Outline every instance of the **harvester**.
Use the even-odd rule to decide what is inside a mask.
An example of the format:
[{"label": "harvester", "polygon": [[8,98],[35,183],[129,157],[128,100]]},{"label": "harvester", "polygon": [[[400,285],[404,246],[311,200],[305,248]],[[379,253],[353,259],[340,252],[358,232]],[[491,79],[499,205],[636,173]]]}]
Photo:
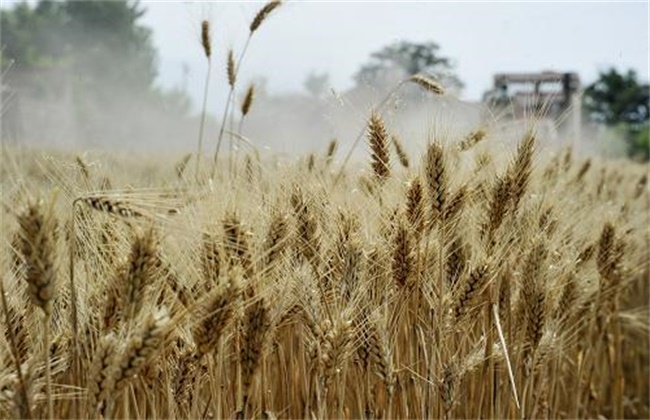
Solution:
[{"label": "harvester", "polygon": [[483,100],[501,118],[516,120],[535,118],[538,122],[538,126],[549,131],[552,137],[557,137],[559,132],[573,140],[574,144],[579,141],[580,133],[581,111],[580,100],[581,86],[579,76],[572,72],[559,72],[546,71],[538,73],[501,73],[494,75],[494,84],[493,89],[485,93]]}]

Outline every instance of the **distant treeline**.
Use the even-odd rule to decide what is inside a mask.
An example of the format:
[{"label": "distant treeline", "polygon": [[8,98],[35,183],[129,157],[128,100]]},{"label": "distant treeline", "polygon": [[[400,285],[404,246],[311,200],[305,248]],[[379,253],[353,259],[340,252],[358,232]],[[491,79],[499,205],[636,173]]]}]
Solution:
[{"label": "distant treeline", "polygon": [[155,86],[156,70],[156,52],[151,39],[151,30],[138,23],[144,12],[137,2],[125,1],[80,2],[67,0],[62,2],[40,1],[35,5],[20,3],[10,9],[1,11],[2,62],[3,80],[3,109],[6,124],[3,124],[3,138],[21,141],[36,141],[44,143],[78,143],[93,145],[107,142],[130,143],[157,133],[167,135],[187,117],[190,104],[188,97],[180,90],[164,91]]}]

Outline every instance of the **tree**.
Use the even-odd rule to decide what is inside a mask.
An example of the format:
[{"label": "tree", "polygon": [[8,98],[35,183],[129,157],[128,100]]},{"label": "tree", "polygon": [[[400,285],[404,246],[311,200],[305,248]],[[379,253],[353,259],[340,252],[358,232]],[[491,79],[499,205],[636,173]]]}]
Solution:
[{"label": "tree", "polygon": [[81,73],[92,75],[92,82],[103,82],[111,86],[122,85],[129,89],[149,90],[152,86],[156,75],[156,56],[151,37],[151,30],[137,23],[144,13],[136,1],[127,0],[115,1],[76,1],[68,0],[64,6],[71,22],[67,30],[68,38],[75,51],[76,66]]},{"label": "tree", "polygon": [[37,3],[27,2],[16,3],[14,7],[0,10],[2,46],[2,71],[13,61],[14,67],[2,81],[20,97],[12,106],[24,108],[20,113],[17,108],[14,115],[33,115],[28,125],[15,120],[17,126],[26,127],[22,136],[27,139],[47,138],[96,144],[147,137],[155,129],[165,136],[182,123],[190,109],[187,95],[182,90],[164,91],[155,86],[156,69],[157,65],[151,30],[140,23],[145,11],[137,0],[85,1],[70,0],[60,1],[41,0]]},{"label": "tree", "polygon": [[3,56],[3,70],[13,59],[18,69],[26,69],[50,66],[61,60],[65,49],[61,36],[67,22],[63,4],[49,1],[42,1],[33,9],[27,2],[20,3],[10,10],[1,10],[0,15],[0,36],[2,40]]},{"label": "tree", "polygon": [[632,136],[634,136],[631,143],[630,141],[628,152],[630,156],[634,157],[638,157],[640,160],[647,161],[650,159],[650,130],[648,124]]},{"label": "tree", "polygon": [[304,87],[313,97],[318,98],[322,97],[326,91],[329,84],[329,75],[326,73],[319,74],[311,72],[307,77],[304,82]]},{"label": "tree", "polygon": [[650,153],[647,144],[650,114],[649,110],[650,88],[648,84],[639,83],[635,71],[629,70],[624,75],[613,68],[599,74],[599,78],[585,89],[584,98],[584,106],[590,119],[595,122],[614,127],[620,127],[624,134],[628,147],[628,152],[630,156],[640,157],[647,161]]},{"label": "tree", "polygon": [[404,41],[400,41],[389,45],[371,54],[369,62],[364,65],[354,77],[358,85],[369,84],[373,86],[393,82],[395,78],[401,79],[420,73],[426,74],[438,80],[449,89],[460,90],[463,85],[459,78],[454,73],[454,64],[450,59],[439,54],[439,45],[433,42],[415,43]]},{"label": "tree", "polygon": [[3,65],[14,59],[17,69],[30,71],[65,66],[88,85],[115,87],[121,85],[130,90],[136,89],[147,90],[151,88],[156,75],[156,59],[150,30],[137,22],[145,12],[136,1],[128,0],[104,1],[72,1],[58,2],[42,0],[33,8],[25,2],[17,4],[13,9],[2,10],[0,14],[3,51]]},{"label": "tree", "polygon": [[620,123],[635,124],[641,124],[648,121],[649,111],[648,105],[649,97],[647,84],[640,84],[634,71],[630,70],[625,74],[621,74],[613,68],[606,72],[601,72],[597,81],[586,88],[584,104],[591,118],[595,121],[611,125]]}]

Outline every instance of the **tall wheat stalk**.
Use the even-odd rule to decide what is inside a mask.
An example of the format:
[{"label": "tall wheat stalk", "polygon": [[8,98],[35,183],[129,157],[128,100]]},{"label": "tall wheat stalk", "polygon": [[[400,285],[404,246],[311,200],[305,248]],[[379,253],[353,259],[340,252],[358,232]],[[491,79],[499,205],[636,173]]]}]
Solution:
[{"label": "tall wheat stalk", "polygon": [[238,76],[244,59],[254,33],[258,30],[261,25],[275,9],[281,5],[281,0],[272,0],[260,9],[254,18],[249,28],[249,33],[244,46],[237,59],[235,61],[230,51],[229,55],[228,76],[230,88],[221,122],[220,130],[218,136],[216,149],[214,157],[211,178],[215,177],[219,153],[225,130],[226,123],[234,98],[234,94],[237,76]]},{"label": "tall wheat stalk", "polygon": [[207,115],[207,101],[211,74],[212,60],[212,46],[209,21],[205,20],[202,23],[201,42],[208,65],[206,73],[206,78],[204,84],[202,104],[201,119],[199,130],[199,134],[196,159],[196,167],[195,178],[198,183],[199,178],[200,164],[202,157],[202,148],[205,123]]}]

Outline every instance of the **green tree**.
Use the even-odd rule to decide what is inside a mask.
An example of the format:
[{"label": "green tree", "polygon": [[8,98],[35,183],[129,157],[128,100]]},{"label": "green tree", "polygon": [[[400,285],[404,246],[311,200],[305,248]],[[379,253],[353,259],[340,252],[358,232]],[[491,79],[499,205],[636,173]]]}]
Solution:
[{"label": "green tree", "polygon": [[24,2],[17,4],[13,9],[0,11],[0,37],[2,41],[3,57],[2,65],[5,69],[13,59],[17,69],[26,69],[47,67],[55,64],[61,60],[66,48],[62,38],[67,22],[63,4],[50,1],[42,1],[34,8],[30,7],[28,3]]},{"label": "green tree", "polygon": [[118,1],[76,1],[68,0],[65,4],[65,10],[70,21],[66,33],[70,43],[74,48],[75,66],[80,73],[88,76],[87,81],[91,83],[97,82],[104,83],[112,87],[121,85],[128,89],[148,90],[152,87],[156,74],[156,56],[151,37],[151,30],[137,23],[145,12],[137,2],[124,0]]},{"label": "green tree", "polygon": [[14,8],[0,11],[1,33],[3,49],[3,66],[13,60],[17,69],[30,70],[65,66],[87,85],[123,86],[127,89],[149,90],[152,86],[156,75],[156,55],[151,39],[151,31],[138,23],[144,12],[137,1],[127,0],[103,1],[72,1],[58,2],[42,0],[34,8],[25,2],[18,3]]},{"label": "green tree", "polygon": [[629,70],[625,73],[621,73],[612,68],[605,72],[601,72],[597,80],[585,89],[584,98],[584,106],[589,118],[593,121],[614,127],[619,127],[624,134],[629,155],[643,159],[648,161],[649,156],[648,143],[650,86],[646,83],[640,83],[634,70]]},{"label": "green tree", "polygon": [[17,126],[27,127],[21,138],[53,137],[76,140],[89,144],[113,143],[119,139],[123,141],[147,137],[155,129],[165,136],[186,119],[190,109],[187,95],[181,90],[163,91],[155,85],[157,61],[151,30],[141,24],[145,10],[137,0],[85,1],[70,0],[60,1],[41,0],[36,4],[24,2],[15,4],[12,8],[0,10],[3,71],[12,61],[14,65],[3,81],[18,99],[13,106],[23,108],[21,112],[17,109],[14,115],[38,115],[39,120],[22,123],[23,118],[13,117]]},{"label": "green tree", "polygon": [[405,41],[400,41],[389,45],[371,54],[369,62],[363,65],[355,77],[357,84],[361,85],[365,84],[378,85],[385,83],[394,77],[403,78],[422,73],[430,76],[438,80],[446,87],[453,90],[459,90],[464,86],[455,73],[455,66],[449,58],[441,56],[439,52],[440,46],[434,42],[416,43]]},{"label": "green tree", "polygon": [[646,123],[637,133],[633,133],[634,138],[629,147],[629,154],[633,157],[637,157],[642,160],[647,161],[650,159],[650,129]]},{"label": "green tree", "polygon": [[649,112],[648,103],[649,99],[648,84],[641,84],[637,79],[637,75],[633,70],[629,70],[625,75],[612,68],[605,72],[601,72],[598,79],[585,89],[585,107],[592,119],[610,125],[621,123],[634,124],[640,124],[648,121]]}]

